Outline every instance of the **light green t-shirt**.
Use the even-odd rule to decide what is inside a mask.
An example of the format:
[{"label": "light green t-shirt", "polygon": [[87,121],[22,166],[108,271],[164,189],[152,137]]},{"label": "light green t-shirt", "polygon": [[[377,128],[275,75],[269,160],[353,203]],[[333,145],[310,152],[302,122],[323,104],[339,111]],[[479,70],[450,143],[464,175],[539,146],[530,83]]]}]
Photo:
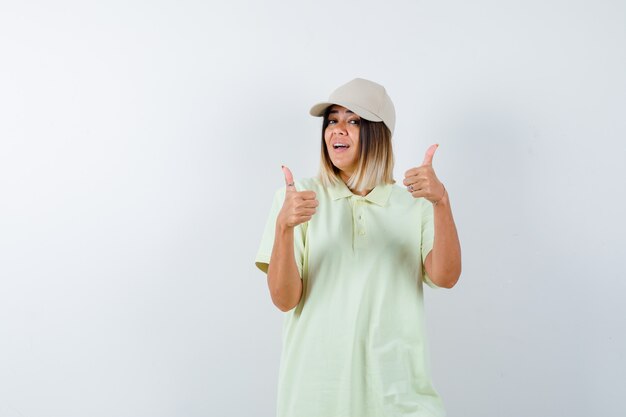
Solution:
[{"label": "light green t-shirt", "polygon": [[[303,282],[303,294],[299,304],[285,314],[283,328],[283,348],[279,373],[277,408],[277,417],[440,417],[445,415],[441,400],[431,383],[423,306],[423,282],[435,287],[425,274],[423,260],[433,247],[433,205],[423,198],[415,199],[403,188],[397,185],[380,185],[363,197],[354,195],[343,183],[326,189],[317,179],[306,179],[295,183],[298,191],[311,190],[316,192],[319,203],[316,213],[310,221],[296,227],[294,231],[294,253]],[[255,264],[266,273],[275,236],[275,219],[283,204],[285,187],[276,192]]]}]

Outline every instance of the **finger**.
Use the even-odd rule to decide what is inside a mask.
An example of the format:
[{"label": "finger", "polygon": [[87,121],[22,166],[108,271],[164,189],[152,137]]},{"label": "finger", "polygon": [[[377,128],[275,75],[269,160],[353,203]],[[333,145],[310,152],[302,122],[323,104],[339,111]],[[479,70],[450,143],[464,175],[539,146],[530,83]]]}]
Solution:
[{"label": "finger", "polygon": [[296,189],[294,183],[293,176],[289,168],[283,165],[281,167],[284,174],[286,187],[287,187],[287,190],[295,191]]},{"label": "finger", "polygon": [[406,171],[404,175],[405,177],[409,177],[417,175],[419,172],[419,168],[417,167],[413,168],[412,168]]},{"label": "finger", "polygon": [[427,169],[427,167],[423,166],[412,168],[405,172],[404,176],[406,177],[419,176],[425,173]]},{"label": "finger", "polygon": [[407,190],[411,192],[418,190],[422,190],[428,186],[428,182],[424,180],[421,180],[417,181],[407,185]]},{"label": "finger", "polygon": [[296,214],[298,216],[312,216],[316,213],[316,209],[314,208],[302,208],[298,210]]},{"label": "finger", "polygon": [[439,145],[438,144],[434,144],[429,147],[426,152],[422,165],[432,165],[433,156]]},{"label": "finger", "polygon": [[417,198],[421,197],[428,198],[426,197],[430,195],[429,189],[427,186],[417,187],[415,185],[413,191],[409,191],[413,197]]},{"label": "finger", "polygon": [[423,175],[414,175],[412,176],[406,177],[403,181],[403,185],[408,186],[428,179],[429,178]]},{"label": "finger", "polygon": [[403,185],[408,186],[417,182],[418,180],[419,182],[420,177],[416,175],[412,175],[414,176],[407,176],[403,181]]},{"label": "finger", "polygon": [[317,200],[303,200],[300,207],[309,208],[314,208],[318,206],[319,204]]},{"label": "finger", "polygon": [[315,200],[316,198],[316,193],[312,191],[302,191],[298,193],[298,196],[304,200]]},{"label": "finger", "polygon": [[295,224],[301,224],[311,220],[312,216],[313,215],[298,215],[294,217],[294,220]]}]

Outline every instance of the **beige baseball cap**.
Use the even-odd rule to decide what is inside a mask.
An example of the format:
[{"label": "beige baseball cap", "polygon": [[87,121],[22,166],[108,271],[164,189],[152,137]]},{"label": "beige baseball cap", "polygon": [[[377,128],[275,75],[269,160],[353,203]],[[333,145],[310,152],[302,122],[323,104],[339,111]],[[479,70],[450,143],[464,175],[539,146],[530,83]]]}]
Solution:
[{"label": "beige baseball cap", "polygon": [[393,135],[395,124],[395,110],[394,105],[383,86],[374,82],[360,78],[356,78],[351,81],[339,87],[331,93],[328,101],[315,104],[310,110],[310,114],[317,117],[322,117],[325,111],[329,106],[336,105],[342,106],[352,111],[362,118],[374,122],[383,122],[389,129]]}]

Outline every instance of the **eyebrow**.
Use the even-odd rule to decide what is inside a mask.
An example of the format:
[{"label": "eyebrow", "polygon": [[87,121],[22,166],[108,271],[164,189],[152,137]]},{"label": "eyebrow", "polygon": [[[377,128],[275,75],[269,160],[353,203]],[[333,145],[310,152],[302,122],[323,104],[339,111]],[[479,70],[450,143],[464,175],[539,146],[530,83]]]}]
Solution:
[{"label": "eyebrow", "polygon": [[[337,110],[331,110],[330,109],[329,114],[338,113],[340,112]],[[347,108],[346,113],[349,113],[354,114],[354,112],[348,109]]]}]

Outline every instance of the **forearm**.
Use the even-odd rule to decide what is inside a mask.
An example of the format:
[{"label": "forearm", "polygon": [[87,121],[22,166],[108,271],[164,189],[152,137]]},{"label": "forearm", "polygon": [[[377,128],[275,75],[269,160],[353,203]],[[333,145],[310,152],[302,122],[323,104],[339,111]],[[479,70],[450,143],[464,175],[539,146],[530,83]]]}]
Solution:
[{"label": "forearm", "polygon": [[267,274],[268,284],[273,303],[282,311],[288,311],[295,307],[300,300],[302,293],[302,282],[295,259],[294,252],[294,228],[281,226],[277,223],[274,243]]},{"label": "forearm", "polygon": [[439,286],[449,288],[453,287],[459,279],[461,271],[461,253],[460,244],[447,192],[445,192],[444,197],[433,207],[434,213],[434,243],[431,252],[427,258],[427,262],[425,267],[432,282]]}]

